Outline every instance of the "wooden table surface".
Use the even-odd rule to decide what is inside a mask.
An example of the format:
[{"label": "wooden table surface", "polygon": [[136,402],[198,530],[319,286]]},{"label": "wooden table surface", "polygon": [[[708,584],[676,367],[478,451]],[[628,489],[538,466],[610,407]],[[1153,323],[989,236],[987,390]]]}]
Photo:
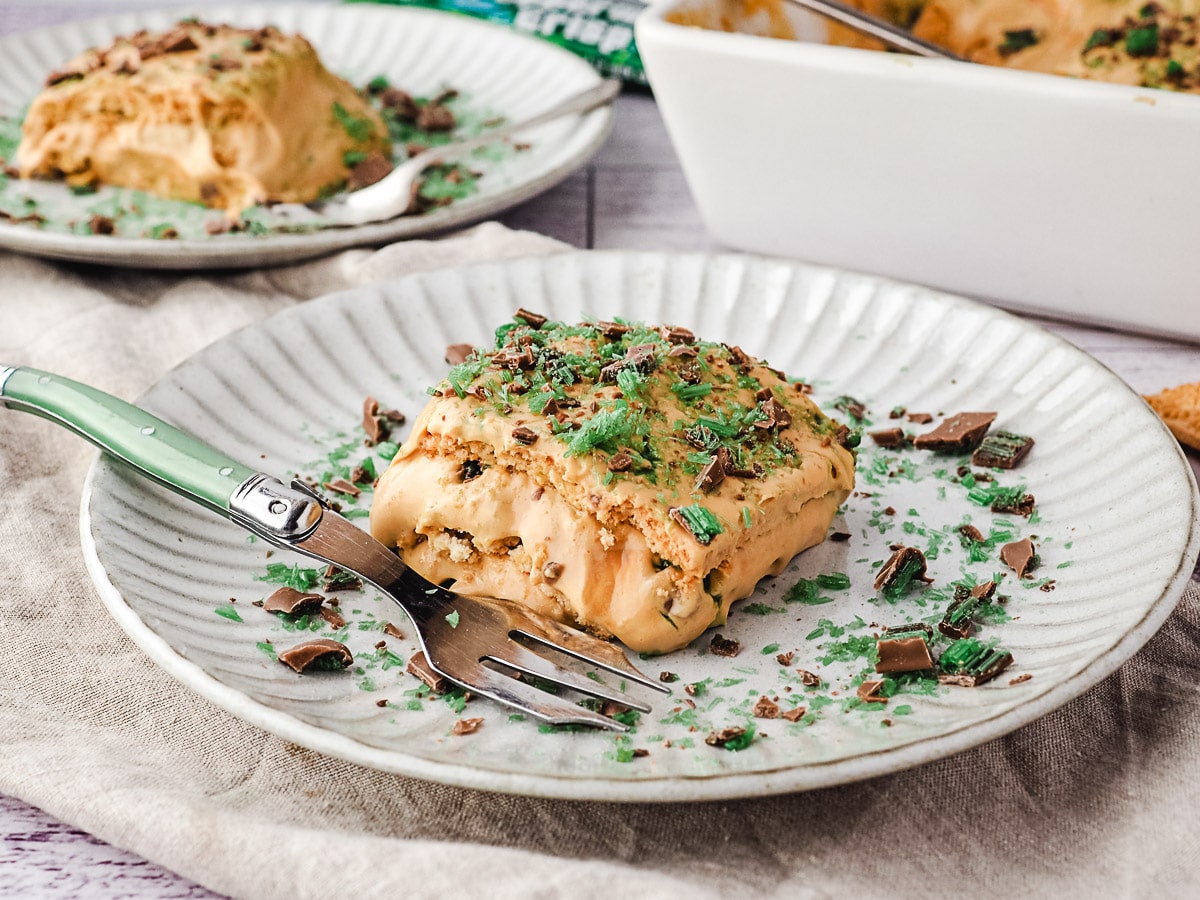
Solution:
[{"label": "wooden table surface", "polygon": [[[722,248],[705,232],[653,100],[645,94],[626,94],[618,100],[614,133],[592,163],[559,186],[500,219],[511,227],[539,231],[584,248],[715,250]],[[0,795],[0,897],[143,898],[198,898],[217,895],[166,870],[59,821],[13,797]],[[1150,393],[1179,383],[1200,380],[1200,347],[1067,323],[1039,320],[1041,324],[1095,356],[1141,393]],[[44,2],[36,4],[0,2],[0,34],[140,5],[157,6],[165,3]],[[1200,475],[1200,463],[1193,455],[1192,466]]]}]

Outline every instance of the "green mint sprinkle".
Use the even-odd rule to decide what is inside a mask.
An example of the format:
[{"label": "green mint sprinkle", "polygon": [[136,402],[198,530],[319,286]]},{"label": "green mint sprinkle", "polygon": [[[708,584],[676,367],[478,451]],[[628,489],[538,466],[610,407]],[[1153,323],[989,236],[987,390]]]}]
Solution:
[{"label": "green mint sprinkle", "polygon": [[998,50],[1002,56],[1009,56],[1039,43],[1039,39],[1033,29],[1021,29],[1017,30],[1008,30],[1004,32],[1006,39],[999,45]]},{"label": "green mint sprinkle", "polygon": [[1166,72],[1167,76],[1171,78],[1178,78],[1183,76],[1185,71],[1183,65],[1176,60],[1173,59],[1168,61]]},{"label": "green mint sprinkle", "polygon": [[840,590],[849,588],[852,584],[847,574],[834,572],[836,573],[821,574],[817,575],[815,579],[817,585],[824,589]]},{"label": "green mint sprinkle", "polygon": [[364,142],[370,139],[373,128],[369,119],[353,116],[340,102],[334,101],[332,105],[332,112],[335,119],[352,139],[359,142]]},{"label": "green mint sprinkle", "polygon": [[752,527],[752,517],[751,512],[748,506],[743,506],[741,511],[744,527],[748,529]]},{"label": "green mint sprinkle", "polygon": [[754,615],[768,615],[783,612],[784,610],[772,607],[763,603],[752,603],[742,607],[743,613]]},{"label": "green mint sprinkle", "polygon": [[1083,49],[1083,54],[1097,47],[1108,47],[1114,45],[1119,38],[1119,32],[1098,28],[1089,37]]},{"label": "green mint sprinkle", "polygon": [[277,661],[277,652],[271,644],[266,642],[257,642],[256,647],[273,661]]},{"label": "green mint sprinkle", "polygon": [[282,563],[267,564],[265,575],[255,577],[256,581],[280,584],[301,592],[309,592],[318,584],[321,578],[321,570],[314,568],[303,568],[298,565],[289,566]]},{"label": "green mint sprinkle", "polygon": [[367,83],[367,90],[373,93],[381,92],[391,86],[387,77],[383,75],[377,75]]},{"label": "green mint sprinkle", "polygon": [[908,715],[913,712],[911,705],[904,704],[896,707],[892,710],[892,713],[899,716]]},{"label": "green mint sprinkle", "polygon": [[800,579],[784,594],[784,601],[789,603],[798,602],[807,605],[820,605],[832,602],[834,598],[820,596],[818,582],[814,579]]},{"label": "green mint sprinkle", "polygon": [[376,451],[381,458],[389,461],[393,459],[400,449],[397,443],[389,441],[381,441],[376,446]]},{"label": "green mint sprinkle", "polygon": [[707,396],[712,392],[712,385],[707,383],[693,384],[689,384],[685,382],[678,382],[671,385],[671,390],[681,402],[690,403]]},{"label": "green mint sprinkle", "polygon": [[578,456],[595,449],[616,452],[631,441],[635,434],[639,434],[644,428],[644,422],[641,416],[636,414],[625,405],[617,405],[611,408],[599,410],[576,431],[568,442],[566,456]]},{"label": "green mint sprinkle", "polygon": [[217,615],[230,620],[241,623],[243,620],[239,613],[230,603],[224,606],[217,607],[214,611]]},{"label": "green mint sprinkle", "polygon": [[715,514],[705,507],[698,504],[694,504],[684,507],[679,507],[676,511],[694,537],[702,544],[707,544],[724,530]]},{"label": "green mint sprinkle", "polygon": [[780,646],[778,643],[772,643],[763,647],[760,651],[761,655],[772,655],[778,653]]},{"label": "green mint sprinkle", "polygon": [[1132,29],[1127,33],[1125,42],[1126,50],[1130,56],[1139,57],[1147,57],[1155,55],[1158,51],[1160,34],[1157,24],[1140,28]]},{"label": "green mint sprinkle", "polygon": [[363,162],[367,157],[367,153],[360,151],[347,151],[343,153],[343,164],[348,168],[352,168]]},{"label": "green mint sprinkle", "polygon": [[445,616],[445,620],[449,623],[452,628],[457,628],[460,620],[459,611],[455,610]]},{"label": "green mint sprinkle", "polygon": [[751,745],[755,736],[755,728],[752,723],[748,723],[745,729],[744,733],[731,738],[724,743],[723,749],[735,752],[745,749]]}]

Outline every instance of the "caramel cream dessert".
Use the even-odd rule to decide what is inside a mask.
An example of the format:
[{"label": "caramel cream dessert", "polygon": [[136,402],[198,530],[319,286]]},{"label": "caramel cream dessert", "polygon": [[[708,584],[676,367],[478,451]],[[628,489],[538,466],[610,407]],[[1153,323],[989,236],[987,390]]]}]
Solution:
[{"label": "caramel cream dessert", "polygon": [[412,433],[376,486],[370,531],[427,578],[465,594],[517,600],[546,615],[616,637],[635,651],[662,652],[683,647],[713,624],[723,623],[733,601],[749,596],[762,577],[780,573],[795,554],[822,541],[835,512],[853,488],[855,463],[846,428],[824,415],[796,383],[735,347],[697,340],[687,329],[609,322],[566,325],[520,310],[514,322],[498,329],[495,350],[475,351],[435,388]]},{"label": "caramel cream dessert", "polygon": [[391,147],[383,120],[350,84],[325,70],[312,46],[301,36],[283,34],[272,26],[251,31],[184,20],[167,33],[140,32],[100,50],[90,49],[51,75],[26,115],[16,161],[22,177],[65,178],[72,185],[116,185],[229,210],[231,217],[248,206],[267,201],[309,202],[344,185],[352,172],[348,163],[369,158],[391,160]]}]

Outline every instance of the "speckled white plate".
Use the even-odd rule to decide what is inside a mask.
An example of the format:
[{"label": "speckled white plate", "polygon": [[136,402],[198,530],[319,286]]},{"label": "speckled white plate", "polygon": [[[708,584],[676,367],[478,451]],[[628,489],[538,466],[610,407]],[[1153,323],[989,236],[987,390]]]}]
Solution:
[{"label": "speckled white plate", "polygon": [[[998,516],[970,501],[955,477],[957,458],[881,450],[864,440],[856,494],[832,527],[852,536],[808,551],[736,609],[722,633],[743,646],[733,659],[709,654],[706,634],[692,648],[641,663],[647,671],[678,673],[673,698],[659,698],[631,735],[547,732],[486,702],[472,701],[461,713],[442,700],[421,697],[417,681],[373,652],[384,621],[404,618],[375,595],[343,595],[341,606],[360,671],[299,676],[271,659],[269,650],[299,639],[278,619],[251,605],[274,587],[255,580],[269,560],[239,529],[101,460],[93,468],[83,500],[82,535],[89,566],[105,604],[130,636],[168,672],[235,715],[307,747],[380,769],[472,787],[545,796],[618,800],[682,800],[758,795],[836,784],[912,766],[979,744],[1042,716],[1100,680],[1142,645],[1170,613],[1197,559],[1196,486],[1177,445],[1145,404],[1109,371],[1062,340],[1003,312],[925,289],[806,265],[734,256],[575,253],[429,274],[315,300],[219,341],[173,371],[140,400],[146,407],[267,472],[322,474],[330,449],[342,446],[346,465],[379,451],[363,447],[357,424],[364,394],[414,415],[445,370],[443,347],[450,342],[481,342],[520,305],[562,319],[621,316],[686,325],[704,337],[734,343],[815,384],[814,397],[829,410],[842,393],[861,400],[878,428],[896,405],[931,413],[995,408],[999,427],[1036,436],[1036,447],[1020,469],[996,476],[1006,486],[1026,485],[1038,500],[1035,520]],[[1026,584],[1005,578],[1006,609],[980,631],[1012,651],[1016,663],[998,679],[976,690],[914,682],[882,706],[858,704],[853,686],[866,661],[846,658],[880,626],[940,616],[956,579],[1002,572],[994,547],[983,562],[971,562],[954,531],[966,516],[986,534],[1036,535],[1043,563]],[[897,540],[927,549],[935,584],[889,603],[871,589],[875,568]],[[816,591],[816,605],[787,597],[796,580],[836,572],[850,576],[850,588]],[[710,730],[749,723],[758,728],[754,742],[738,753],[705,745]],[[750,717],[762,695],[808,710],[798,723]],[[459,715],[485,719],[477,734],[450,735]],[[795,668],[817,671],[823,685],[806,689]],[[388,638],[390,650],[407,662],[412,643]]]},{"label": "speckled white plate", "polygon": [[[18,118],[40,90],[46,74],[80,51],[142,28],[161,29],[190,14],[247,28],[271,24],[309,38],[328,68],[360,87],[379,74],[417,96],[431,96],[450,86],[461,92],[460,104],[478,118],[505,117],[509,122],[533,116],[559,100],[600,82],[597,73],[581,59],[547,42],[460,15],[420,9],[369,5],[256,3],[221,7],[198,6],[139,12],[65,24],[0,38],[0,116]],[[110,188],[86,197],[73,196],[63,184],[14,181],[6,190],[20,189],[37,203],[36,210],[51,219],[54,228],[0,221],[0,246],[42,256],[113,265],[167,268],[244,267],[294,261],[349,247],[429,234],[491,217],[558,184],[594,154],[611,129],[612,109],[608,106],[581,117],[568,117],[519,136],[530,148],[495,159],[472,158],[471,167],[483,172],[474,195],[426,213],[353,228],[328,228],[306,233],[230,234],[210,236],[203,233],[204,220],[215,215],[194,204],[143,197],[135,203],[141,211],[120,220],[114,237],[66,231],[68,221],[86,222],[93,213],[111,215],[114,203],[127,207],[134,198]],[[168,240],[142,236],[164,225],[178,226],[182,239]],[[269,212],[255,217],[269,223]]]}]

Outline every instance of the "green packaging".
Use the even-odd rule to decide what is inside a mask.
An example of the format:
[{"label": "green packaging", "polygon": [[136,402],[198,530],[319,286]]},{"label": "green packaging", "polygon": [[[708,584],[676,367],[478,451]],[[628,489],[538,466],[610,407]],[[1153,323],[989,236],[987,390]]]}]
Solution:
[{"label": "green packaging", "polygon": [[457,13],[506,25],[518,31],[547,40],[582,57],[604,74],[635,84],[647,85],[642,62],[634,41],[634,20],[647,4],[641,0],[519,0],[513,3],[502,0],[375,0],[390,5],[409,6]]}]

